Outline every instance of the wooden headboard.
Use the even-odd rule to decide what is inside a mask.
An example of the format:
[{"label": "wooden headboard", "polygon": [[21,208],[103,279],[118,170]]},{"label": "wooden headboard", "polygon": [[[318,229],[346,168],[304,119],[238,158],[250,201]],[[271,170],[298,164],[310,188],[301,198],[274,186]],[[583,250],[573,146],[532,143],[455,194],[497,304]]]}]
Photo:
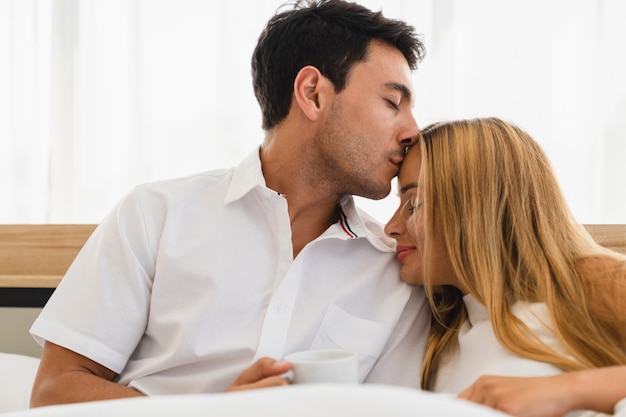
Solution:
[{"label": "wooden headboard", "polygon": [[[80,249],[96,227],[96,224],[36,225],[6,225],[0,225],[0,295],[0,305],[14,304],[23,305],[21,300],[31,298],[35,289],[43,291],[40,296],[44,303],[62,278]],[[597,241],[604,246],[626,254],[626,224],[596,224],[585,226]],[[8,289],[14,289],[13,294],[7,293]],[[32,302],[37,305],[43,302]]]},{"label": "wooden headboard", "polygon": [[2,224],[0,228],[0,307],[41,307],[45,304],[71,264],[75,257],[95,228],[96,224],[77,224],[59,225],[55,224],[31,225]]},{"label": "wooden headboard", "polygon": [[626,255],[626,224],[587,224],[585,227],[599,244],[603,246]]},{"label": "wooden headboard", "polygon": [[0,287],[33,287],[52,288],[56,287],[81,248],[96,226],[91,224],[87,225],[82,224],[60,225],[44,224],[46,225],[0,225]]}]

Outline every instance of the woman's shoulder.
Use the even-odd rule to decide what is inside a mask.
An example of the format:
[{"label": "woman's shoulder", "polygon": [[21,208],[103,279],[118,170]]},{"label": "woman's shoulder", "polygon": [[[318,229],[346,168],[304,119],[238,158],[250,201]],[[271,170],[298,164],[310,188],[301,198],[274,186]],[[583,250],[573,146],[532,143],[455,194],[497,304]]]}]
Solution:
[{"label": "woman's shoulder", "polygon": [[618,255],[614,256],[609,253],[595,255],[587,257],[578,262],[577,267],[584,283],[590,308],[594,315],[612,329],[614,333],[619,334],[621,339],[626,343],[626,257]]},{"label": "woman's shoulder", "polygon": [[622,280],[626,279],[626,256],[611,252],[600,253],[584,257],[577,262],[576,267],[581,276],[585,282],[592,285],[597,281],[612,280]]}]

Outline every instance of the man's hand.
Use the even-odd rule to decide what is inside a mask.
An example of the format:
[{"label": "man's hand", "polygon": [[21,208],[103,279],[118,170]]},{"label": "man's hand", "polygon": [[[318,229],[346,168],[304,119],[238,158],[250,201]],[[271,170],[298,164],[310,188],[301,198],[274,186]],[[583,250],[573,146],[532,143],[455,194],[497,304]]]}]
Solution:
[{"label": "man's hand", "polygon": [[227,390],[229,392],[244,390],[288,385],[288,380],[280,376],[291,369],[291,363],[284,361],[279,361],[266,357],[258,360],[251,366],[243,372]]}]

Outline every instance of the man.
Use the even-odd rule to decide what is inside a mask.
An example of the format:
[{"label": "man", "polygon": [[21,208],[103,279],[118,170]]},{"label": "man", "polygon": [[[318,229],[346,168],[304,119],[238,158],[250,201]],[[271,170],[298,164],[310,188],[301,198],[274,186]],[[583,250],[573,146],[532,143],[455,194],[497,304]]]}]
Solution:
[{"label": "man", "polygon": [[401,283],[391,244],[376,221],[355,208],[351,194],[377,199],[387,196],[406,149],[420,133],[411,111],[413,96],[410,74],[425,52],[412,27],[352,3],[336,0],[323,0],[274,15],[261,35],[252,60],[253,86],[263,114],[264,140],[262,146],[236,167],[138,187],[113,208],[88,241],[30,331],[45,346],[31,401],[31,406],[145,395],[212,392],[286,384],[280,376],[290,365],[278,360],[291,351],[339,347],[358,352],[360,381],[419,386],[419,369],[430,313],[420,290]]}]

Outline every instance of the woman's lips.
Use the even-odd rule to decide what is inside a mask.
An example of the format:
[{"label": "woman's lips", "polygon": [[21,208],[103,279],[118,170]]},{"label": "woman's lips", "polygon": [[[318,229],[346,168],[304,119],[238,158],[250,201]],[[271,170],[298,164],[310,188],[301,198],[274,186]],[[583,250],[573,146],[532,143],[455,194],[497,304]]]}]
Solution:
[{"label": "woman's lips", "polygon": [[396,247],[397,257],[398,261],[402,262],[404,259],[416,250],[416,246],[398,246]]}]

